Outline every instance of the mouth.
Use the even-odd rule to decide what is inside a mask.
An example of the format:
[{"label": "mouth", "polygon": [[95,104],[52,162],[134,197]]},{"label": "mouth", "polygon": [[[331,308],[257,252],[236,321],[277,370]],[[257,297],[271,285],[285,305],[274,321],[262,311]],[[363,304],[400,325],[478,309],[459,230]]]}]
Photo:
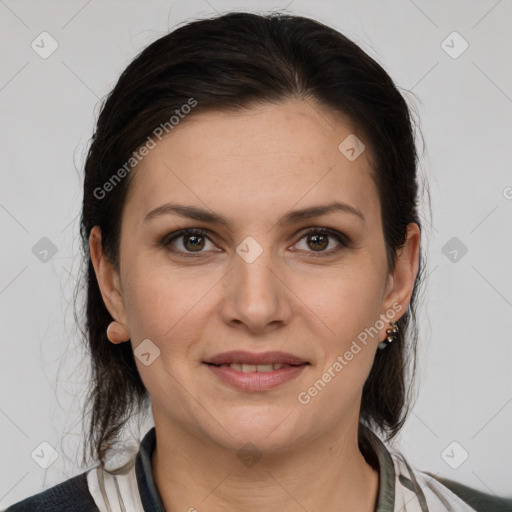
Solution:
[{"label": "mouth", "polygon": [[310,363],[294,364],[281,363],[259,364],[246,364],[236,363],[222,364],[204,363],[219,368],[229,368],[239,372],[246,373],[256,372],[261,373],[267,373],[285,368],[301,366]]},{"label": "mouth", "polygon": [[[216,366],[236,364],[243,365],[263,366],[274,365],[293,365],[310,364],[307,360],[298,356],[288,353],[276,351],[272,351],[260,353],[253,353],[245,351],[231,351],[218,354],[202,362],[208,364],[212,364]],[[271,371],[268,369],[264,369],[261,371]]]},{"label": "mouth", "polygon": [[233,387],[246,391],[266,391],[285,383],[295,378],[311,363],[294,355],[281,352],[268,352],[259,354],[237,351],[220,354],[203,362],[220,381]]}]

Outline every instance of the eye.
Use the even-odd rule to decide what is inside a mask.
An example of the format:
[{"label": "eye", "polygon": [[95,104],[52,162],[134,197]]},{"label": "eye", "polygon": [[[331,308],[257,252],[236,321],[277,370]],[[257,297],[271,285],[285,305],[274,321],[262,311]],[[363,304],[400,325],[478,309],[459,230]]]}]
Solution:
[{"label": "eye", "polygon": [[[160,243],[173,252],[185,257],[196,257],[207,251],[204,250],[208,242],[215,246],[208,236],[206,231],[200,229],[190,228],[175,232],[165,236]],[[312,253],[319,253],[313,256],[320,256],[331,255],[339,251],[341,247],[347,247],[351,244],[349,238],[345,235],[333,229],[316,227],[311,229],[302,235],[299,242],[306,238],[306,248],[301,250]],[[332,238],[336,241],[338,246],[328,250],[324,250],[331,245]]]},{"label": "eye", "polygon": [[[194,229],[190,228],[176,232],[166,236],[162,241],[162,245],[168,248],[172,251],[188,257],[194,257],[196,253],[202,253],[207,241],[211,242],[205,231],[198,229]],[[179,243],[175,243],[180,239],[182,239]]]},{"label": "eye", "polygon": [[[343,234],[335,230],[328,228],[313,228],[308,231],[302,236],[300,240],[306,239],[305,246],[307,252],[320,253],[314,255],[316,256],[328,255],[339,251],[340,247],[348,247],[350,242],[348,238]],[[333,238],[338,242],[338,247],[328,250],[324,250],[332,244],[330,243]]]}]

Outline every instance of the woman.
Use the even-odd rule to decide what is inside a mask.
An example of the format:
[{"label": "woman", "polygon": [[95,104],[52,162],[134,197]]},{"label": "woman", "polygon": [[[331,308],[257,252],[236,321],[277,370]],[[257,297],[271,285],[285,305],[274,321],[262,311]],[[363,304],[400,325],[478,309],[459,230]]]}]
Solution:
[{"label": "woman", "polygon": [[[151,44],[126,69],[102,108],[85,167],[82,233],[87,271],[86,329],[93,367],[89,445],[98,466],[11,507],[9,511],[39,510],[122,511],[251,511],[342,510],[362,512],[512,510],[512,500],[501,499],[412,468],[401,454],[387,448],[376,432],[391,440],[401,429],[411,404],[409,370],[413,371],[417,331],[414,321],[416,297],[422,274],[414,134],[408,107],[386,72],[349,39],[316,21],[294,16],[235,13],[187,24]],[[106,470],[106,461],[129,418],[150,404],[155,426],[143,438],[138,453],[122,467]]]}]

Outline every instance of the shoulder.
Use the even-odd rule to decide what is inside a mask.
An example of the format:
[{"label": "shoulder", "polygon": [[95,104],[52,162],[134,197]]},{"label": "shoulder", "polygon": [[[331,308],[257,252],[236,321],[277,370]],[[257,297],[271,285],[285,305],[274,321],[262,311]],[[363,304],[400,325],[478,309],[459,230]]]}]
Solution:
[{"label": "shoulder", "polygon": [[512,498],[507,498],[480,491],[448,478],[442,477],[431,472],[412,467],[408,463],[403,454],[395,450],[390,450],[390,455],[394,466],[395,492],[395,510],[405,510],[406,503],[415,502],[419,510],[444,511],[473,512],[512,512]]},{"label": "shoulder", "polygon": [[98,508],[95,503],[88,489],[87,476],[87,471],[59,484],[10,506],[4,512],[32,512],[37,510],[39,512],[98,512]]},{"label": "shoulder", "polygon": [[437,476],[429,472],[424,472],[450,491],[456,495],[463,501],[470,506],[477,512],[512,512],[512,498],[507,498],[501,497],[480,491],[453,480],[446,478]]}]

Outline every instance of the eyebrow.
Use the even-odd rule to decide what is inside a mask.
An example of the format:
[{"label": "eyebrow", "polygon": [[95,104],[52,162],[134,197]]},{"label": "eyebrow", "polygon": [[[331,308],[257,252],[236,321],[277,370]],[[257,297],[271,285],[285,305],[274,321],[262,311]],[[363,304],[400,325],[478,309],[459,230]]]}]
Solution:
[{"label": "eyebrow", "polygon": [[[182,217],[219,225],[229,227],[229,222],[223,217],[210,211],[197,207],[167,203],[150,211],[144,218],[143,223],[165,215],[174,214]],[[338,211],[348,213],[357,217],[365,223],[364,215],[355,207],[351,205],[337,201],[324,205],[319,205],[289,212],[279,219],[277,225],[281,226],[296,223]]]}]

